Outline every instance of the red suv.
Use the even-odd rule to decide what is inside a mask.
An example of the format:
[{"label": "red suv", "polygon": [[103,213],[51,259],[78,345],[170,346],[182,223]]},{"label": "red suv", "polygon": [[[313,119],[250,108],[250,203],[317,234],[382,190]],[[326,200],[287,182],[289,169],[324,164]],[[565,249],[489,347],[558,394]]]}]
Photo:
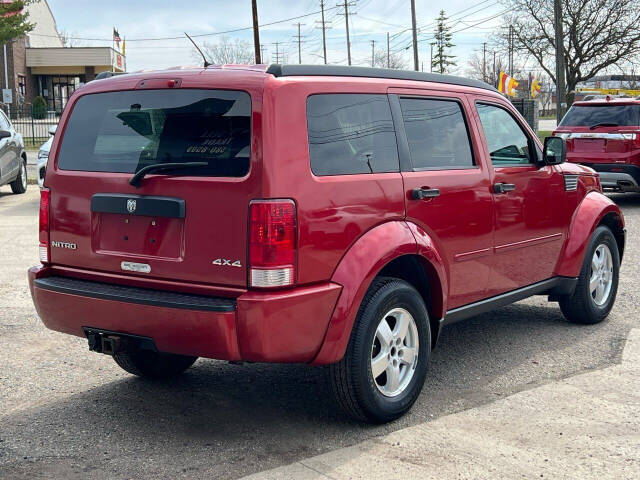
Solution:
[{"label": "red suv", "polygon": [[599,173],[602,189],[626,192],[640,192],[640,99],[614,99],[607,97],[603,100],[575,102],[562,120],[554,134],[565,139],[567,144],[567,161],[590,166]]},{"label": "red suv", "polygon": [[548,295],[572,322],[602,322],[614,304],[625,237],[623,216],[617,206],[601,193],[597,174],[587,167],[565,163],[564,140],[552,136],[543,147],[517,111],[493,88],[481,82],[440,75],[351,67],[274,65],[250,67],[233,66],[133,74],[92,82],[76,91],[64,112],[53,143],[40,206],[40,265],[28,271],[32,296],[41,319],[51,329],[88,338],[91,350],[111,354],[120,366],[133,374],[158,378],[181,373],[199,357],[252,362],[297,362],[326,366],[338,402],[354,417],[377,422],[393,420],[408,410],[421,392],[431,351],[444,325],[535,295]]}]

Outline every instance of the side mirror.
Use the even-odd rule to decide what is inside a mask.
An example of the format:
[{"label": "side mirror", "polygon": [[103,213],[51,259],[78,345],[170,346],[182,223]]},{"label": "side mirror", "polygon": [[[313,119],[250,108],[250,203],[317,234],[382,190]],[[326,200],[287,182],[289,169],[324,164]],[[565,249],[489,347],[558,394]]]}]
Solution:
[{"label": "side mirror", "polygon": [[3,139],[11,137],[11,132],[10,132],[6,130],[0,130],[0,139]]},{"label": "side mirror", "polygon": [[57,129],[57,125],[54,125],[50,127],[48,131],[51,136],[55,135]]},{"label": "side mirror", "polygon": [[557,165],[566,161],[566,140],[560,137],[550,136],[545,138],[543,154],[543,160],[546,165]]}]

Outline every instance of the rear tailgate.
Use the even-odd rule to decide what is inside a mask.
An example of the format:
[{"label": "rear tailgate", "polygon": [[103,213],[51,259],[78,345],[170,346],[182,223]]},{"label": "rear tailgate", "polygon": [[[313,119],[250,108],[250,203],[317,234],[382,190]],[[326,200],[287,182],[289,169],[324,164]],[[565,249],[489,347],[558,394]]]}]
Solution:
[{"label": "rear tailgate", "polygon": [[[247,286],[247,219],[249,200],[260,196],[255,141],[256,125],[254,111],[261,103],[261,91],[183,89],[133,90],[83,95],[75,102],[57,151],[53,175],[47,175],[47,185],[51,190],[51,263],[97,271],[228,286]],[[128,184],[133,173],[146,166],[161,163],[195,162],[205,162],[204,166],[152,172],[143,179],[138,189]]]},{"label": "rear tailgate", "polygon": [[584,102],[575,105],[569,110],[555,133],[564,136],[567,141],[567,156],[570,161],[582,163],[628,163],[640,147],[640,104],[614,102]]}]

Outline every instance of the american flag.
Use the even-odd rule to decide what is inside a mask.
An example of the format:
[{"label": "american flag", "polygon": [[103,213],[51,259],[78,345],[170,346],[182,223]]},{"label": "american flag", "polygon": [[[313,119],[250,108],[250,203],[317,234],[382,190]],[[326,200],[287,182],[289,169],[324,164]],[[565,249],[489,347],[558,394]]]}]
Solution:
[{"label": "american flag", "polygon": [[113,33],[113,40],[118,46],[119,48],[119,44],[121,40],[119,33],[115,27],[114,26]]}]

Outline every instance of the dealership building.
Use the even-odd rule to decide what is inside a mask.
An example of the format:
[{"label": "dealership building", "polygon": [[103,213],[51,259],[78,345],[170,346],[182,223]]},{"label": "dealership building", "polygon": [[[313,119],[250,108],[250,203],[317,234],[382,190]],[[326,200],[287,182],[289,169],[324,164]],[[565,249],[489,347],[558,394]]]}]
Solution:
[{"label": "dealership building", "polygon": [[[6,45],[6,68],[5,70],[4,48],[0,48],[0,84],[4,90],[3,100],[13,108],[32,104],[35,96],[42,96],[47,102],[49,111],[61,112],[73,91],[81,85],[94,79],[97,73],[108,71],[123,72],[126,67],[126,58],[112,47],[65,47],[57,28],[54,16],[46,0],[36,0],[26,7],[29,14],[28,22],[35,24],[35,28],[28,34]],[[12,91],[7,96],[6,90]]]}]

